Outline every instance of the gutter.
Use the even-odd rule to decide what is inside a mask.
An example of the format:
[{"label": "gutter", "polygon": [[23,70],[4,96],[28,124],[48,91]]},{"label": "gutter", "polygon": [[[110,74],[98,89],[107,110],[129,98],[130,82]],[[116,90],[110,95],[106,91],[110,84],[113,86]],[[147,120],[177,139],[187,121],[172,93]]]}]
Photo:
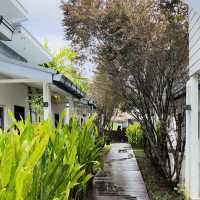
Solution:
[{"label": "gutter", "polygon": [[88,105],[93,107],[95,110],[97,107],[97,106],[95,102],[93,101],[88,101]]},{"label": "gutter", "polygon": [[[48,79],[50,80],[44,80],[46,79],[44,77],[41,77],[42,82],[43,81],[49,81],[56,86],[64,91],[65,91],[73,95],[79,99],[83,98],[87,95],[85,93],[81,91],[79,87],[78,87],[71,81],[63,75],[61,74],[57,74],[54,70],[36,65],[31,65],[33,64],[26,63],[19,61],[7,58],[7,57],[0,55],[0,62],[7,64],[14,65],[21,67],[23,67],[22,72],[24,72],[26,68],[28,70],[35,70],[39,72],[43,72],[47,74],[49,78]],[[4,73],[6,70],[9,74],[11,72],[7,71],[7,68],[4,68],[2,63],[2,67],[0,67],[0,69],[4,69]],[[38,77],[32,77],[32,78],[37,80]],[[20,74],[22,73],[20,72],[19,72]]]},{"label": "gutter", "polygon": [[97,107],[97,106],[94,101],[86,99],[82,99],[81,102],[81,104],[86,105],[87,105],[94,108],[95,110]]},{"label": "gutter", "polygon": [[[183,97],[186,97],[186,86],[184,86],[184,87],[177,91],[174,95],[174,99],[177,100]],[[199,89],[200,92],[200,83],[198,87]]]},{"label": "gutter", "polygon": [[173,95],[175,100],[177,100],[181,98],[186,96],[186,87],[185,86],[176,91]]},{"label": "gutter", "polygon": [[73,95],[79,99],[84,98],[86,94],[80,90],[80,88],[76,86],[73,82],[63,75],[61,74],[53,74],[52,81],[54,85],[63,90]]}]

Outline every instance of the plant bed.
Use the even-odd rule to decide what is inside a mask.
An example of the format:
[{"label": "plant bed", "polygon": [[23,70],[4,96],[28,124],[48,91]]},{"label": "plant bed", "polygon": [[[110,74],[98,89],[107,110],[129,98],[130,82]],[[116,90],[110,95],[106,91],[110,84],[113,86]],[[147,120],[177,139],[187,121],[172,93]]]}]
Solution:
[{"label": "plant bed", "polygon": [[111,147],[111,145],[109,145],[105,144],[103,148],[100,156],[101,170],[97,171],[97,172],[90,180],[88,184],[86,195],[87,196],[83,197],[83,200],[94,200],[96,199],[95,195],[95,191],[94,182],[95,177],[100,176],[104,176],[105,174],[104,169],[103,171],[104,167],[104,162],[105,162],[108,155],[110,151]]},{"label": "plant bed", "polygon": [[12,113],[8,112],[13,122],[13,124],[9,130],[4,132],[0,130],[0,200],[27,200],[25,199],[33,200],[38,199],[47,200],[83,200],[87,189],[91,183],[93,175],[97,173],[101,168],[101,154],[103,150],[104,144],[98,134],[97,129],[94,123],[94,117],[92,117],[85,123],[83,127],[79,125],[79,120],[74,116],[68,125],[64,125],[63,121],[64,119],[64,112],[56,128],[50,119],[37,124],[32,124],[29,115],[25,121],[16,121]]},{"label": "plant bed", "polygon": [[144,152],[143,149],[139,148],[141,149],[134,149],[134,152],[140,169],[145,183],[147,188],[148,193],[151,200],[184,200],[184,199],[183,195],[171,190],[170,189],[165,182],[165,181],[159,174],[151,163],[151,161],[146,157]]}]

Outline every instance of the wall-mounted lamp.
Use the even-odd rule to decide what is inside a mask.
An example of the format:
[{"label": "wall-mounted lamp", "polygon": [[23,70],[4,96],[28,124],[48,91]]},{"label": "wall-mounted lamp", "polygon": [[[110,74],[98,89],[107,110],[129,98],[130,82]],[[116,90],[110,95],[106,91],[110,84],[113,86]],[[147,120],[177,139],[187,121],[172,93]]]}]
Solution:
[{"label": "wall-mounted lamp", "polygon": [[65,107],[68,108],[70,107],[70,104],[69,103],[65,103]]},{"label": "wall-mounted lamp", "polygon": [[47,102],[43,102],[43,106],[44,108],[48,108],[49,107],[49,103]]},{"label": "wall-mounted lamp", "polygon": [[185,108],[184,109],[188,111],[192,110],[191,109],[191,105],[185,105]]}]

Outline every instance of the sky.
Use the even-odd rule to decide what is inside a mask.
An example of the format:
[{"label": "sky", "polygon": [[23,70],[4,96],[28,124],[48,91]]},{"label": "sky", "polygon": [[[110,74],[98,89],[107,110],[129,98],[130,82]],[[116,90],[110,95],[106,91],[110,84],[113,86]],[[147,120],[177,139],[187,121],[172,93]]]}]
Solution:
[{"label": "sky", "polygon": [[192,7],[194,9],[199,12],[200,12],[200,1],[198,0],[187,0]]},{"label": "sky", "polygon": [[64,41],[64,33],[62,25],[62,20],[63,18],[62,11],[60,8],[60,0],[19,0],[22,4],[28,11],[29,16],[29,20],[23,23],[23,25],[41,42],[45,41],[44,40],[44,39],[48,39],[50,46],[50,47],[57,48],[55,49],[60,48],[68,44],[67,41]]},{"label": "sky", "polygon": [[[63,16],[62,10],[60,8],[60,0],[19,0],[21,3],[27,10],[29,14],[29,20],[23,23],[23,24],[33,35],[35,37],[42,43],[43,43],[45,39],[48,39],[49,45],[51,49],[58,50],[67,45],[69,45],[69,41],[64,40],[64,30],[62,26],[62,22]],[[84,75],[89,77],[93,75],[92,70],[93,67],[91,63],[86,63],[84,67]]]}]

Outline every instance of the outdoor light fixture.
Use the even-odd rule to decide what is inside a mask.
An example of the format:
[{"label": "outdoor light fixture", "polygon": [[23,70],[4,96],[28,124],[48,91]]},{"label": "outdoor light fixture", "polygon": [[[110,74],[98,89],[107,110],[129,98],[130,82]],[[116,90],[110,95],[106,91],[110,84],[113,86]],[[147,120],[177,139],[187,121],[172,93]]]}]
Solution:
[{"label": "outdoor light fixture", "polygon": [[65,105],[66,108],[69,108],[70,106],[69,102],[68,104],[67,102]]},{"label": "outdoor light fixture", "polygon": [[186,105],[185,108],[185,110],[190,111],[191,109],[191,105]]},{"label": "outdoor light fixture", "polygon": [[44,108],[48,108],[49,107],[49,103],[47,102],[43,102],[43,106]]},{"label": "outdoor light fixture", "polygon": [[0,40],[5,41],[11,41],[13,36],[14,30],[14,28],[10,25],[8,21],[6,21],[6,19],[2,16],[0,16]]}]

